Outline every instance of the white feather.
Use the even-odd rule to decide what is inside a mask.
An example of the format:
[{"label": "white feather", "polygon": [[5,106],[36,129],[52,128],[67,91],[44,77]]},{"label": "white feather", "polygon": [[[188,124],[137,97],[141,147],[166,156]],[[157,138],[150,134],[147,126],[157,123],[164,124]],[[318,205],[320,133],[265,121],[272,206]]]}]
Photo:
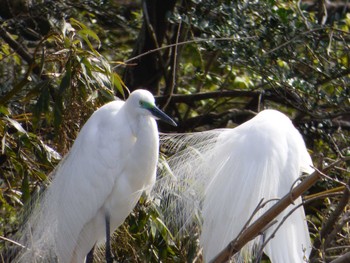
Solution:
[{"label": "white feather", "polygon": [[[193,214],[201,214],[203,222],[200,240],[203,247],[204,258],[207,263],[212,259],[232,240],[238,235],[256,208],[261,199],[268,200],[282,197],[289,192],[300,175],[302,171],[311,172],[311,160],[301,136],[286,116],[278,111],[270,110],[265,110],[249,121],[233,129],[218,130],[178,137],[170,135],[162,136],[161,143],[174,148],[177,152],[169,161],[170,168],[177,179],[167,181],[167,177],[159,181],[157,191],[163,194],[176,191],[177,195],[169,202],[168,211],[182,211],[177,218],[170,216],[169,221],[182,225],[192,221]],[[278,230],[273,239],[267,243],[264,251],[274,263],[289,263],[302,262],[309,254],[311,246],[304,210],[301,206],[290,216],[286,220]],[[235,259],[239,261],[245,261],[247,257],[251,258],[256,245],[262,242],[262,238],[258,238],[248,244]],[[299,197],[293,205],[289,206],[277,219],[279,223],[286,214],[302,201]],[[270,202],[262,209],[258,211],[254,218],[255,220],[274,203]],[[266,239],[274,231],[278,223],[269,228],[265,233]]]},{"label": "white feather", "polygon": [[93,246],[104,239],[106,233],[105,222],[106,214],[110,215],[111,232],[115,230],[126,218],[135,206],[142,192],[152,187],[155,181],[156,164],[158,159],[159,138],[156,123],[150,111],[141,107],[140,100],[154,106],[154,98],[149,92],[140,90],[132,93],[126,102],[118,101],[111,102],[102,107],[93,114],[81,130],[68,155],[62,162],[53,174],[53,180],[41,200],[39,208],[35,209],[29,221],[22,240],[28,249],[18,257],[16,261],[25,262],[54,262],[57,256],[59,263],[82,263]]}]

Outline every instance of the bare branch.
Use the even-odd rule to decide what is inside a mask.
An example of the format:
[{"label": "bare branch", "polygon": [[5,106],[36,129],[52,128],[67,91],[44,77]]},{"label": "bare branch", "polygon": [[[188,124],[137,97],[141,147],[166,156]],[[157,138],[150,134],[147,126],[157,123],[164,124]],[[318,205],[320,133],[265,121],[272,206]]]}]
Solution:
[{"label": "bare branch", "polygon": [[[207,92],[192,94],[172,94],[171,98],[171,102],[175,103],[179,103],[192,104],[193,102],[208,99],[218,98],[231,97],[252,97],[259,96],[261,92],[259,91],[234,90],[228,90],[226,91],[211,92]],[[156,99],[158,103],[163,103],[167,100],[168,96],[155,96]]]},{"label": "bare branch", "polygon": [[14,39],[12,37],[1,25],[0,28],[0,36],[9,46],[29,64],[32,64],[34,60],[34,59],[24,47]]},{"label": "bare branch", "polygon": [[[349,188],[345,187],[340,201],[336,208],[330,216],[326,223],[324,225],[320,232],[320,233],[319,237],[315,239],[313,246],[313,248],[310,255],[310,259],[316,257],[318,251],[321,247],[322,243],[322,241],[325,237],[331,233],[334,228],[336,222],[344,210],[345,207],[348,203],[350,196]],[[350,179],[347,184],[350,185]]]},{"label": "bare branch", "polygon": [[330,262],[331,263],[346,263],[350,262],[350,252],[349,252],[345,254]]}]

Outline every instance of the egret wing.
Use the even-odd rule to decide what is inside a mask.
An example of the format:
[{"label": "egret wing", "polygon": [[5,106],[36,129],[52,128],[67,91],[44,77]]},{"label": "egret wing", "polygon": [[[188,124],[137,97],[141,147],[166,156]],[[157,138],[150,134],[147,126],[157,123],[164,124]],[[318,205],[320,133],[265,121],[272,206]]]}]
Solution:
[{"label": "egret wing", "polygon": [[83,226],[96,216],[105,201],[112,191],[116,180],[123,170],[123,165],[127,157],[128,149],[133,145],[128,145],[124,135],[130,133],[125,117],[121,109],[124,102],[116,101],[105,105],[95,112],[83,127],[67,157],[54,174],[54,178],[49,190],[48,202],[56,223],[56,232],[55,242],[57,249],[57,253],[62,257],[69,259],[72,255],[74,249]]}]

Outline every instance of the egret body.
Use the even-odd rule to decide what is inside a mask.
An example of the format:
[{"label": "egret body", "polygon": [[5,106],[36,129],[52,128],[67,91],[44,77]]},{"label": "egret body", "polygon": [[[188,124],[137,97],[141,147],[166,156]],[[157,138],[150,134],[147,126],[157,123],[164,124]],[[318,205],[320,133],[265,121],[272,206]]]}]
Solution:
[{"label": "egret body", "polygon": [[[206,196],[204,200],[203,213],[204,222],[202,231],[201,240],[205,257],[208,262],[220,252],[233,238],[237,236],[251,215],[261,199],[267,201],[272,199],[281,198],[289,192],[302,172],[311,172],[311,160],[301,136],[286,116],[276,111],[268,110],[259,113],[256,117],[234,129],[221,134],[216,144],[212,161],[215,165],[210,172],[216,174],[206,190]],[[274,236],[267,244],[264,251],[273,263],[292,263],[303,262],[310,252],[311,244],[304,209],[301,207],[288,217]],[[278,223],[265,230],[263,239],[267,239],[277,227]],[[277,219],[279,223],[295,205],[287,208]],[[257,212],[255,219],[274,203],[273,202],[265,208]],[[294,204],[298,206],[301,202],[300,197]]]},{"label": "egret body", "polygon": [[[191,221],[191,217],[196,208],[201,215],[203,222],[200,239],[205,261],[209,262],[238,235],[251,216],[261,200],[267,201],[273,199],[280,198],[289,193],[302,172],[312,173],[312,162],[300,133],[295,129],[291,121],[283,114],[274,110],[265,110],[249,121],[233,129],[224,129],[179,136],[166,135],[161,139],[162,143],[174,148],[177,153],[169,159],[169,165],[172,172],[169,180],[160,181],[157,189],[162,193],[171,193],[174,189],[168,190],[170,184],[177,190],[175,199],[169,202],[169,214],[181,210],[183,214],[176,218],[171,217],[171,222],[181,220],[180,225]],[[310,253],[311,245],[307,224],[303,207],[299,207],[286,219],[272,238],[263,249],[273,263],[295,263],[304,262]],[[266,230],[262,236],[249,243],[235,259],[239,262],[247,262],[261,248],[261,244],[272,234],[284,217],[294,208],[301,203],[301,198],[297,198],[295,205],[291,205],[277,218],[278,222]],[[274,204],[276,200],[270,202],[255,214],[253,221]]]},{"label": "egret body", "polygon": [[109,249],[109,234],[122,224],[134,207],[143,191],[149,191],[155,183],[155,176],[158,157],[159,137],[155,118],[161,119],[175,126],[177,124],[155,106],[154,97],[146,90],[137,90],[132,93],[126,101],[113,101],[96,110],[81,130],[69,153],[54,172],[52,181],[41,202],[39,211],[29,222],[29,228],[34,229],[26,243],[29,250],[20,257],[19,261],[30,262],[34,259],[38,262],[50,262],[52,256],[57,257],[60,263],[83,263],[90,250],[99,242],[107,237],[106,249],[107,261],[112,261]]}]

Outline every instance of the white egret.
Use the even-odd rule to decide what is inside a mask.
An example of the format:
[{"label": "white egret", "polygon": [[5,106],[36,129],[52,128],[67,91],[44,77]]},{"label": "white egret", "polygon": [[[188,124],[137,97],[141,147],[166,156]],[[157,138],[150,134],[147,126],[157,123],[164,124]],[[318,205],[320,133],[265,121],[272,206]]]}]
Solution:
[{"label": "white egret", "polygon": [[[265,110],[249,121],[233,129],[226,129],[183,135],[164,135],[161,139],[161,143],[176,152],[168,161],[172,175],[159,180],[157,188],[158,193],[168,196],[168,221],[191,225],[192,216],[196,213],[200,213],[203,221],[200,240],[203,247],[204,261],[209,262],[232,240],[237,236],[247,222],[262,199],[265,201],[282,197],[288,193],[302,172],[312,173],[312,162],[301,135],[294,127],[291,121],[283,114],[274,110]],[[263,249],[265,253],[273,263],[294,263],[303,262],[309,256],[311,245],[307,224],[303,207],[299,207],[288,217]],[[271,235],[278,225],[291,210],[301,203],[301,197],[295,201],[295,205],[291,205],[277,218],[278,222],[263,232],[263,237],[258,237],[246,245],[239,255],[234,256],[237,262],[248,262],[247,257],[251,259],[259,249],[259,245]],[[275,203],[271,201],[256,213],[252,222]]]},{"label": "white egret", "polygon": [[95,245],[106,237],[106,256],[107,262],[112,262],[109,239],[111,234],[125,219],[133,209],[143,191],[149,191],[155,183],[156,166],[158,158],[159,138],[157,127],[154,118],[158,118],[172,125],[176,125],[174,121],[155,106],[154,97],[147,90],[137,90],[132,93],[126,101],[113,101],[96,110],[81,130],[69,153],[54,172],[52,181],[42,198],[40,204],[29,221],[26,230],[26,236],[22,240],[27,248],[25,252],[19,255],[15,261],[22,262],[52,262],[69,263],[82,263],[89,252],[87,261],[91,261],[92,250]]}]

